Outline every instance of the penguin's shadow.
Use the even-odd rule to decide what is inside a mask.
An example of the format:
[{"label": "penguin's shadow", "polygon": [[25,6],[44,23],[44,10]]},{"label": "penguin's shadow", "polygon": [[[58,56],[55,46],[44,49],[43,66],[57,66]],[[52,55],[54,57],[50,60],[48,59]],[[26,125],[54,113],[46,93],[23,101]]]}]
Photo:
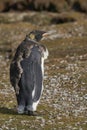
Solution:
[{"label": "penguin's shadow", "polygon": [[[14,115],[20,115],[13,109],[12,109],[4,107],[0,107],[0,112],[1,114]],[[38,113],[37,117],[38,116],[45,116],[44,112],[42,115],[42,113]],[[24,115],[26,115],[25,113]]]},{"label": "penguin's shadow", "polygon": [[2,114],[6,114],[11,115],[9,114],[13,115],[17,115],[17,112],[13,109],[8,108],[4,107],[0,107],[0,113]]}]

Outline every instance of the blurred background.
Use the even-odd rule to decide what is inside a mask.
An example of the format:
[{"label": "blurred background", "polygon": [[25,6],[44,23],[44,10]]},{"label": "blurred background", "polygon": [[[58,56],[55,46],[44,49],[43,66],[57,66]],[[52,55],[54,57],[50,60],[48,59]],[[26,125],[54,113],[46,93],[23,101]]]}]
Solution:
[{"label": "blurred background", "polygon": [[87,13],[87,0],[60,0],[62,1],[58,0],[43,0],[45,1],[37,0],[0,0],[0,12],[5,12],[20,11],[20,12],[23,11],[21,12],[26,11],[31,11],[29,10],[36,11],[43,11],[56,12],[60,12],[73,10],[81,12]]},{"label": "blurred background", "polygon": [[[87,130],[87,0],[0,0],[0,118],[0,130],[42,130]],[[30,117],[26,115],[18,115],[16,112],[16,99],[14,91],[10,83],[9,78],[9,67],[12,59],[15,53],[17,47],[24,39],[27,33],[35,29],[37,29],[51,32],[47,39],[41,42],[48,48],[49,52],[49,58],[46,60],[45,65],[44,86],[44,90],[41,99],[40,103],[37,110],[40,116],[36,117]]]}]

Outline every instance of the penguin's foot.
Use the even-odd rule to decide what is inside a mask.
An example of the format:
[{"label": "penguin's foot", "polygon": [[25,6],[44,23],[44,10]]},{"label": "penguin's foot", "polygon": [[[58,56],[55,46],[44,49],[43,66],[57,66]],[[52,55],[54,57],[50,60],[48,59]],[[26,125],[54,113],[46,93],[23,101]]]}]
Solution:
[{"label": "penguin's foot", "polygon": [[18,115],[19,114],[24,114],[24,106],[23,105],[19,105],[17,108]]},{"label": "penguin's foot", "polygon": [[29,109],[28,114],[30,116],[38,116],[37,112],[33,111],[30,111]]}]

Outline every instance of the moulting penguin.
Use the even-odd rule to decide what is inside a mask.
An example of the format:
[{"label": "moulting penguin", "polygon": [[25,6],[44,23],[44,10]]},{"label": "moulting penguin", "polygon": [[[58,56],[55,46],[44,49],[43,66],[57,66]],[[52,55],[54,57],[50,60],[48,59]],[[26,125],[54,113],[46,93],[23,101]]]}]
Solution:
[{"label": "moulting penguin", "polygon": [[35,30],[26,35],[26,36],[22,43],[19,45],[17,49],[14,57],[10,65],[10,79],[11,83],[14,88],[16,94],[18,106],[17,105],[17,110],[19,114],[22,114],[26,112],[24,111],[27,111],[29,115],[35,115],[35,110],[36,112],[38,104],[40,100],[40,99],[43,89],[43,85],[44,67],[44,60],[47,59],[48,55],[48,49],[43,45],[39,43],[39,42],[42,38],[47,36],[49,33],[44,32],[46,31]]}]

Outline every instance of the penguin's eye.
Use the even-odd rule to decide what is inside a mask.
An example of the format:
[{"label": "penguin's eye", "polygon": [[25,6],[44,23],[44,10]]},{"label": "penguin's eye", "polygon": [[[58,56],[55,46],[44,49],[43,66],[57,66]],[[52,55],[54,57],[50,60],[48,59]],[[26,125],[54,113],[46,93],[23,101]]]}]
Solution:
[{"label": "penguin's eye", "polygon": [[43,37],[39,34],[37,34],[35,37],[36,40],[38,41]]},{"label": "penguin's eye", "polygon": [[30,39],[34,40],[35,39],[35,35],[34,34],[30,34]]}]

